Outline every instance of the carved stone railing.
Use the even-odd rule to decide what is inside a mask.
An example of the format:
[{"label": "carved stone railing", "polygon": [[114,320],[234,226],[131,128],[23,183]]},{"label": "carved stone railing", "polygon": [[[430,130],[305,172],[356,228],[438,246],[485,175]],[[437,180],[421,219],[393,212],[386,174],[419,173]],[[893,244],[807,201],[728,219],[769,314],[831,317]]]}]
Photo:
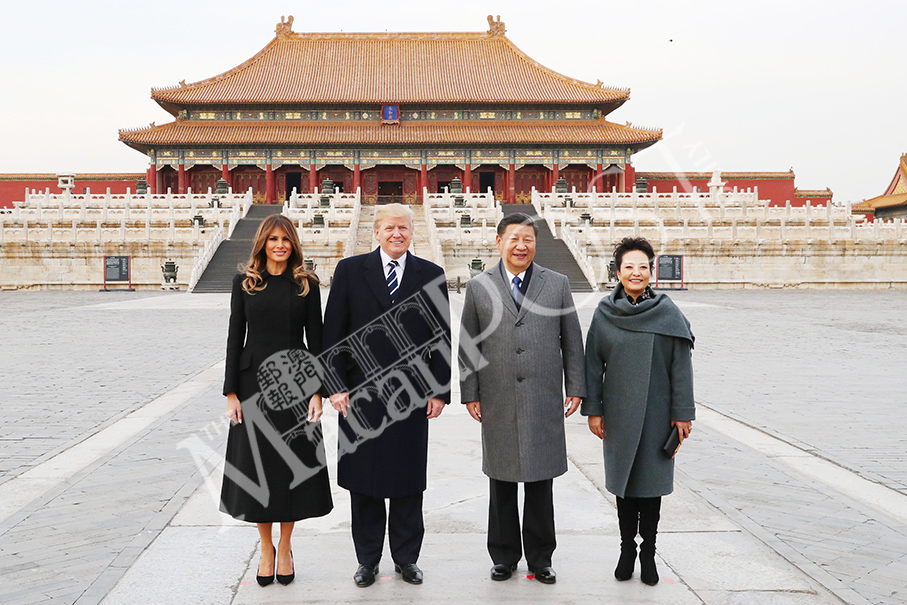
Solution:
[{"label": "carved stone railing", "polygon": [[[359,189],[353,193],[336,192],[324,195],[318,194],[317,189],[315,194],[297,194],[294,189],[289,199],[284,203],[283,214],[292,220],[309,225],[313,223],[316,214],[321,215],[323,219],[335,224],[347,221],[352,221],[354,215],[358,213],[361,198]],[[329,198],[328,205],[322,205],[322,197]]]},{"label": "carved stone railing", "polygon": [[352,201],[352,216],[350,222],[349,232],[344,246],[343,255],[346,258],[355,254],[356,244],[360,220],[361,208],[361,190],[357,188]]},{"label": "carved stone railing", "polygon": [[188,292],[192,292],[209,264],[219,246],[224,240],[224,228],[220,225],[216,230],[212,238],[207,241],[202,251],[197,258],[192,270],[188,286]]},{"label": "carved stone railing", "polygon": [[587,254],[586,246],[581,240],[584,234],[583,228],[578,228],[572,227],[568,224],[563,224],[561,230],[561,238],[566,244],[571,253],[577,262],[584,275],[594,290],[598,291],[598,285],[600,282],[600,277],[594,268],[595,260],[591,255]]},{"label": "carved stone railing", "polygon": [[430,205],[427,190],[423,190],[423,198],[425,201],[423,204],[423,213],[427,228],[430,250],[433,257],[433,261],[443,269],[445,268],[445,260],[442,247],[438,235],[438,230],[433,217],[431,203]]}]

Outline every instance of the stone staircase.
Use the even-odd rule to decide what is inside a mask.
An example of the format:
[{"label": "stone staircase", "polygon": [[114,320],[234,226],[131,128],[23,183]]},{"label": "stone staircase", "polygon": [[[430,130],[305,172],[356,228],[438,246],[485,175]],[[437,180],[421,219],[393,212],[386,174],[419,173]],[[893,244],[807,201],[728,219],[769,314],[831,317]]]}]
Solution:
[{"label": "stone staircase", "polygon": [[[199,293],[230,292],[233,277],[236,273],[238,264],[247,260],[250,253],[255,233],[265,217],[281,211],[281,206],[252,205],[247,216],[239,221],[230,240],[223,241],[194,290]],[[592,289],[565,243],[552,235],[546,221],[539,221],[538,245],[535,261],[544,266],[567,276],[570,281],[571,289],[576,292],[590,292]],[[437,262],[430,248],[428,227],[421,206],[412,206],[414,213],[414,236],[411,249],[414,254],[433,262]],[[365,254],[375,249],[373,222],[376,208],[372,206],[362,206],[354,254]],[[532,216],[537,216],[532,205],[507,204],[503,206],[504,213],[523,212]]]},{"label": "stone staircase", "polygon": [[231,238],[222,242],[215,253],[211,261],[193,291],[197,293],[222,293],[231,291],[233,277],[237,272],[238,264],[247,261],[251,252],[254,237],[261,223],[268,215],[281,213],[282,205],[252,205],[246,217],[238,221]]},{"label": "stone staircase", "polygon": [[414,235],[411,247],[412,252],[417,256],[438,264],[438,262],[430,248],[429,237],[429,227],[425,219],[422,205],[410,206],[414,213]]},{"label": "stone staircase", "polygon": [[373,225],[376,207],[370,206],[362,205],[360,210],[359,225],[357,233],[356,245],[354,251],[354,255],[364,254],[372,251],[377,245],[374,238],[374,230]]},{"label": "stone staircase", "polygon": [[[567,276],[570,282],[571,292],[593,292],[592,288],[569,249],[564,241],[555,238],[551,232],[546,221],[538,219],[537,224],[539,228],[535,262],[542,266]],[[522,212],[534,217],[538,216],[532,204],[506,204],[501,207],[505,215],[515,212]]]}]

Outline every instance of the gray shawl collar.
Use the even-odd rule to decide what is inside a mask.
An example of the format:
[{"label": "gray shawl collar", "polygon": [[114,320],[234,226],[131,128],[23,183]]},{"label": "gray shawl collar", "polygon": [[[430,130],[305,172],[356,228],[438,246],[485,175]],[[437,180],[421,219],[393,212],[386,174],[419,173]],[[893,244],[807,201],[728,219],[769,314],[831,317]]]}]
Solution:
[{"label": "gray shawl collar", "polygon": [[618,284],[610,295],[599,302],[598,309],[610,323],[619,328],[630,331],[651,333],[686,339],[693,345],[694,339],[689,322],[673,301],[662,292],[656,292],[654,297],[634,305],[627,300],[622,284]]}]

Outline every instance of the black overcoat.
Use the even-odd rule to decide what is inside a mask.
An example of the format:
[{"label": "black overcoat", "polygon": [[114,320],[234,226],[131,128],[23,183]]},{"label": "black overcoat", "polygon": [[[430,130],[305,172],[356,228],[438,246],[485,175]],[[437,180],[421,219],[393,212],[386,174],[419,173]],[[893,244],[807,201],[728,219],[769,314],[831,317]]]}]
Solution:
[{"label": "black overcoat", "polygon": [[408,253],[396,303],[390,301],[379,249],[370,253],[344,259],[336,266],[325,314],[325,351],[326,389],[331,393],[350,392],[349,418],[340,417],[338,436],[338,484],[351,491],[376,497],[403,497],[416,495],[425,490],[428,442],[427,400],[434,397],[449,403],[450,365],[450,334],[447,286],[442,267]]},{"label": "black overcoat", "polygon": [[[231,425],[228,436],[220,509],[236,518],[252,522],[288,522],[325,515],[333,509],[320,423],[306,423],[307,400],[299,409],[278,414],[268,406],[260,391],[258,372],[260,365],[275,353],[304,349],[315,355],[322,352],[323,334],[319,284],[311,279],[307,296],[299,296],[299,287],[289,271],[274,277],[265,271],[262,276],[266,284],[265,289],[250,295],[242,290],[243,274],[237,274],[233,279],[223,394],[236,393],[242,403],[243,423]],[[293,422],[306,432],[288,431],[278,440],[279,429],[293,428]]]}]

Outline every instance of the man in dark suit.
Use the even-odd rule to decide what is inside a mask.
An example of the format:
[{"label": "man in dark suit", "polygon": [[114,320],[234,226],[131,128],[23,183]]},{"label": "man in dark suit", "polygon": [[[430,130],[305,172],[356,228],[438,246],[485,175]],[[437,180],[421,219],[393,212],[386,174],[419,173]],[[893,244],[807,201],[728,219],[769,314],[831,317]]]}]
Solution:
[{"label": "man in dark suit", "polygon": [[[325,382],[334,408],[340,412],[338,438],[338,484],[350,491],[352,535],[359,564],[353,580],[362,588],[374,583],[387,529],[394,566],[406,582],[419,585],[424,577],[417,564],[424,533],[421,498],[426,487],[428,420],[439,416],[449,399],[450,367],[450,336],[447,285],[443,269],[408,252],[413,235],[412,210],[397,203],[377,208],[374,226],[379,249],[340,261],[335,269],[325,315]],[[384,499],[390,499],[389,518]]]}]

